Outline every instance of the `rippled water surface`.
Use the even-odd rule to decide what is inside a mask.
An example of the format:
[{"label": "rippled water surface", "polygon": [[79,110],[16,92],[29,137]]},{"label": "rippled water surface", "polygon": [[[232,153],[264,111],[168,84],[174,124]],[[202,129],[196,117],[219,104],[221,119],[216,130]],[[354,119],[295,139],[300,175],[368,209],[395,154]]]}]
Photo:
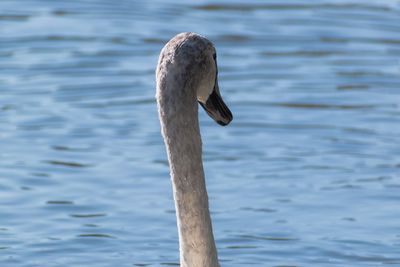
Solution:
[{"label": "rippled water surface", "polygon": [[178,1],[90,0],[68,1],[32,0],[0,0],[0,267],[179,266],[177,236],[168,167],[156,113],[154,71],[160,49],[177,32],[194,31],[205,35],[215,43],[218,51],[221,92],[234,114],[234,122],[226,128],[219,127],[200,111],[205,166],[216,239],[222,266],[400,266],[400,2],[392,0],[260,1]]}]

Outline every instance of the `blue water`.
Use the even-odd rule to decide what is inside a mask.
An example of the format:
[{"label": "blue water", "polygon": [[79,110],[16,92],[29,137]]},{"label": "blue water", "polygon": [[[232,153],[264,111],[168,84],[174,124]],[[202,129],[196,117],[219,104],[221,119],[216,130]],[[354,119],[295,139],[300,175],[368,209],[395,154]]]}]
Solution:
[{"label": "blue water", "polygon": [[201,125],[204,147],[204,161],[217,246],[222,266],[400,266],[400,2],[392,0],[250,1],[132,1],[81,0],[75,1],[25,0],[0,0],[0,267],[179,266],[178,243],[169,173],[156,110],[154,71],[160,50],[171,37],[182,31],[194,31],[209,37],[217,46],[221,93],[235,116],[229,127],[220,127],[201,111]]}]

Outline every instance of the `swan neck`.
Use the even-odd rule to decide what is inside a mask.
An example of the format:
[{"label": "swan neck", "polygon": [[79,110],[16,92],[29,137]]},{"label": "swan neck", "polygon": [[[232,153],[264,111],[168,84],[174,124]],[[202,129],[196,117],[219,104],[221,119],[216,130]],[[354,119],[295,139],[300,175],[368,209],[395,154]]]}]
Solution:
[{"label": "swan neck", "polygon": [[[195,94],[189,92],[196,92],[187,88],[182,88],[179,90],[173,91],[166,88],[158,88],[157,96],[162,132],[167,151],[170,168],[176,212],[180,247],[180,267],[219,267],[216,248],[213,235],[203,167],[202,160],[202,146],[198,118],[198,106]],[[175,97],[171,97],[171,92],[174,92]]]}]

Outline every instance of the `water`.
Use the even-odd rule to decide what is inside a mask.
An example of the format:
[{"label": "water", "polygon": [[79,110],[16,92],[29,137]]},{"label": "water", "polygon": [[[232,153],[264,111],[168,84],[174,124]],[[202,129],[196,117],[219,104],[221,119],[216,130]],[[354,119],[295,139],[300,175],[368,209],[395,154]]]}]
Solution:
[{"label": "water", "polygon": [[169,266],[179,265],[177,235],[168,167],[156,112],[154,70],[160,49],[177,32],[194,31],[205,35],[215,43],[218,53],[221,91],[234,115],[234,122],[226,128],[219,127],[201,111],[205,166],[216,239],[222,266],[400,266],[400,23],[400,1],[360,1],[353,0],[305,1],[129,1],[83,0],[77,1],[1,0],[0,8],[0,267]]}]

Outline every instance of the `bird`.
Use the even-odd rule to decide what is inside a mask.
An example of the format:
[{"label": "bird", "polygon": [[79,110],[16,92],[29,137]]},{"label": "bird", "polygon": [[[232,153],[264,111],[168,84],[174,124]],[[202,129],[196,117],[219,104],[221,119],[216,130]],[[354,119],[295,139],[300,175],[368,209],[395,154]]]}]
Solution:
[{"label": "bird", "polygon": [[161,130],[165,145],[169,164],[176,213],[179,241],[180,267],[220,267],[212,227],[202,159],[202,145],[198,115],[198,103],[203,107],[207,114],[219,124],[223,126],[228,125],[233,119],[232,113],[222,99],[218,84],[218,74],[216,50],[212,42],[198,33],[186,32],[177,35],[168,41],[161,51],[156,70],[156,97]]}]

